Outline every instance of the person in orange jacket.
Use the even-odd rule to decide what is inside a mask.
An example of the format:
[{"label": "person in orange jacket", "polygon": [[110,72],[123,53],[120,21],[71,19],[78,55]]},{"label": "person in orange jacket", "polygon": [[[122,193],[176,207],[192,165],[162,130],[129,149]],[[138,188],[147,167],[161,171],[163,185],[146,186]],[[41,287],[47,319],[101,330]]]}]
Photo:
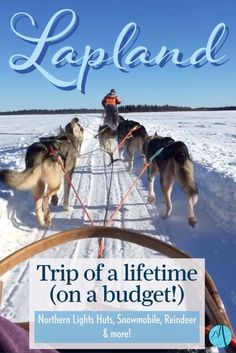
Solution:
[{"label": "person in orange jacket", "polygon": [[109,126],[113,129],[116,129],[119,123],[119,119],[118,106],[121,102],[120,98],[116,95],[116,93],[115,89],[111,89],[111,91],[103,98],[102,103],[102,104],[105,109],[106,115],[105,113],[104,124],[105,124]]}]

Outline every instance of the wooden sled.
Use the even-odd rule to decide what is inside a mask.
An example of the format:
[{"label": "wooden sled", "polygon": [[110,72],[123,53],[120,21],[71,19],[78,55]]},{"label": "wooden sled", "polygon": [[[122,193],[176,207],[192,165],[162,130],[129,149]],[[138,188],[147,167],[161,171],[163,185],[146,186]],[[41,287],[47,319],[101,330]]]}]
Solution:
[{"label": "wooden sled", "polygon": [[[132,231],[113,227],[92,226],[90,227],[76,228],[58,233],[33,243],[22,248],[0,261],[0,277],[22,262],[40,253],[57,246],[72,241],[93,238],[109,238],[122,240],[142,246],[151,249],[171,258],[192,258],[188,254],[182,251],[170,244],[150,236]],[[206,317],[212,326],[222,324],[230,328],[235,341],[235,336],[231,325],[223,304],[213,281],[207,271],[205,274],[205,305]],[[235,352],[234,348],[230,346],[225,348],[225,352]],[[3,285],[0,281],[0,304],[2,293]],[[20,323],[21,327],[28,328],[28,323]]]}]

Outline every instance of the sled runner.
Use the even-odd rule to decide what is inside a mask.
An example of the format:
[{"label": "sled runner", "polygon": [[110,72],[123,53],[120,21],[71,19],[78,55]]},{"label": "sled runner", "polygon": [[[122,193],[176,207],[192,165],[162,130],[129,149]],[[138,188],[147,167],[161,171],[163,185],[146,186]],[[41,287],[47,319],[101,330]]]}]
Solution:
[{"label": "sled runner", "polygon": [[[188,254],[170,244],[150,236],[132,231],[113,227],[90,226],[92,227],[77,228],[60,232],[35,242],[20,249],[0,261],[0,276],[2,276],[16,266],[21,263],[40,253],[59,245],[72,241],[94,238],[111,238],[129,242],[151,249],[160,253],[167,257],[174,258],[192,258]],[[230,345],[224,349],[227,352],[235,352],[235,336],[223,304],[213,281],[207,271],[205,274],[205,307],[206,321],[209,325],[206,329],[206,333],[209,333],[209,326],[214,326],[219,324],[227,326],[231,331],[233,338]],[[21,323],[20,325],[26,328],[28,327],[28,323]],[[2,284],[0,281],[0,300],[1,298]]]}]

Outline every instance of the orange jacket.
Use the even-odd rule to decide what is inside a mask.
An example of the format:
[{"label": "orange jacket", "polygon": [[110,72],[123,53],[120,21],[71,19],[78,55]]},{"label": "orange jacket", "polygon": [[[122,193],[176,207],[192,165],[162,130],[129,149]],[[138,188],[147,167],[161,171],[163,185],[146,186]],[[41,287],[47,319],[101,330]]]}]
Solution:
[{"label": "orange jacket", "polygon": [[121,101],[118,96],[112,95],[107,95],[103,98],[102,103],[103,107],[106,107],[108,105],[113,105],[115,106],[121,103]]}]

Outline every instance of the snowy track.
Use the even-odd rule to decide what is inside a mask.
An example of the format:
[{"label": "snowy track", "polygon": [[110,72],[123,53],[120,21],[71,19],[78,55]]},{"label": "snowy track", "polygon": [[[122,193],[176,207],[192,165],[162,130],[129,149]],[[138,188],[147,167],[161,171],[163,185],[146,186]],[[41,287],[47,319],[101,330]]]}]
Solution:
[{"label": "snowy track", "polygon": [[[199,202],[196,208],[198,223],[195,230],[187,225],[186,197],[176,185],[173,192],[173,212],[170,218],[165,220],[160,217],[164,210],[158,183],[154,186],[158,196],[158,205],[147,204],[147,181],[145,175],[140,179],[137,186],[114,219],[113,226],[136,230],[173,243],[183,250],[195,257],[202,257],[206,259],[206,266],[215,281],[234,326],[236,326],[236,291],[231,279],[231,269],[236,266],[235,256],[236,242],[233,232],[235,225],[235,198],[234,161],[227,156],[231,153],[225,149],[226,158],[224,167],[217,158],[216,166],[220,165],[221,169],[214,168],[214,160],[210,165],[210,156],[205,153],[208,148],[214,159],[217,152],[220,158],[220,149],[215,150],[204,134],[196,136],[194,128],[188,133],[185,125],[191,121],[180,114],[175,123],[171,121],[163,126],[160,119],[153,118],[154,113],[138,119],[134,115],[128,116],[130,119],[139,120],[145,125],[150,133],[157,130],[163,134],[184,140],[190,148],[190,151],[195,162],[195,171],[200,193]],[[59,206],[51,207],[52,215],[52,226],[50,230],[40,229],[35,222],[34,207],[30,192],[23,193],[7,189],[4,185],[0,183],[0,216],[1,238],[0,258],[3,258],[19,248],[60,231],[90,224],[72,190],[70,194],[70,205],[74,207],[70,212],[63,211],[62,200],[62,189],[59,194]],[[73,183],[95,224],[103,226],[111,174],[110,157],[99,149],[98,141],[94,137],[101,119],[94,116],[82,116],[81,121],[86,129],[80,157],[73,177]],[[48,135],[56,133],[56,126],[65,125],[71,117],[58,115],[56,123],[51,117],[42,116],[35,131],[30,132],[39,117],[24,117],[26,126],[33,126],[25,130],[22,138],[14,134],[10,144],[4,141],[0,144],[1,168],[7,167],[24,169],[24,157],[27,146],[34,141],[45,132],[45,126],[51,126]],[[23,263],[5,276],[4,289],[4,300],[1,314],[12,320],[28,320],[28,264]],[[141,166],[141,160],[137,158],[132,173],[126,171],[126,162],[118,161],[114,165],[107,218],[111,215],[139,171]],[[98,245],[96,238],[66,244],[46,252],[39,256],[50,257],[76,257],[83,258],[97,257]],[[105,239],[105,258],[126,257],[140,258],[160,256],[152,251],[133,244],[111,239]],[[195,129],[203,129],[204,124],[195,122]],[[1,122],[3,133],[8,131],[8,126]],[[182,128],[176,129],[182,123]],[[204,144],[200,145],[203,138]]]}]

